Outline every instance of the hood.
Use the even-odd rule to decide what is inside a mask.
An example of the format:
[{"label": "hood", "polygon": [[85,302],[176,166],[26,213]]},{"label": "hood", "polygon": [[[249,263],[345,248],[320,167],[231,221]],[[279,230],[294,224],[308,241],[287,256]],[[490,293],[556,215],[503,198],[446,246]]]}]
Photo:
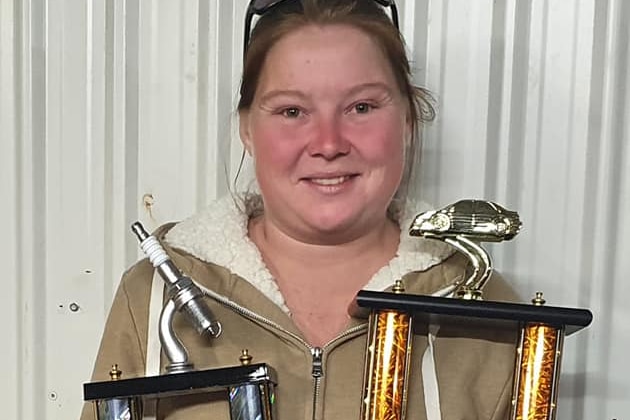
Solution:
[{"label": "hood", "polygon": [[[179,249],[203,261],[223,267],[247,281],[287,313],[290,313],[271,273],[266,266],[259,251],[253,242],[249,239],[247,227],[250,216],[262,210],[246,203],[247,211],[242,211],[237,203],[237,199],[231,196],[226,196],[210,204],[207,208],[175,225],[166,234],[164,239],[169,246]],[[425,203],[409,202],[403,210],[399,212],[400,217],[397,221],[402,230],[397,254],[371,278],[364,289],[377,291],[384,290],[408,273],[424,271],[438,264],[453,253],[453,249],[443,242],[410,237],[406,231],[417,214],[430,209]],[[258,198],[251,202],[262,202]]]}]

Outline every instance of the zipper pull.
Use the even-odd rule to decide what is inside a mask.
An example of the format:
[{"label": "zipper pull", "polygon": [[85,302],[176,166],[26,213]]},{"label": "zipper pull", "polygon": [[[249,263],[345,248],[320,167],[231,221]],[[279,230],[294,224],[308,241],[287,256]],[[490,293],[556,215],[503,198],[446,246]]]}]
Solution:
[{"label": "zipper pull", "polygon": [[319,347],[315,347],[311,349],[312,357],[313,361],[312,362],[312,376],[317,379],[323,375],[322,358],[323,353],[323,349]]}]

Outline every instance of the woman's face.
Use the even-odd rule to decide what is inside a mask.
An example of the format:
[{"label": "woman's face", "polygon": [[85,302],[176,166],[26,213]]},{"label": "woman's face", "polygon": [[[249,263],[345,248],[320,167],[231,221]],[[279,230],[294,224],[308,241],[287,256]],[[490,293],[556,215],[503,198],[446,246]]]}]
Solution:
[{"label": "woman's face", "polygon": [[354,239],[385,222],[387,208],[401,180],[404,162],[404,141],[409,134],[408,109],[384,54],[370,37],[354,27],[343,25],[309,26],[290,33],[276,43],[268,53],[251,108],[240,114],[241,138],[254,159],[255,171],[265,206],[264,220],[294,238],[311,243],[328,243]]}]

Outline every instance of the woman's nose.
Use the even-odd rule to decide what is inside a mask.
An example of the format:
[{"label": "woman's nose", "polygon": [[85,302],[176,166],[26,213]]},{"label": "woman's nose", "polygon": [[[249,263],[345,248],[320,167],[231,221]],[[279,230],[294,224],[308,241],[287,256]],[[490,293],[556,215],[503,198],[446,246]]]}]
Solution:
[{"label": "woman's nose", "polygon": [[318,121],[317,129],[308,145],[307,150],[311,156],[320,156],[328,160],[350,153],[351,146],[349,141],[343,131],[341,126],[341,122],[336,118],[326,118]]}]

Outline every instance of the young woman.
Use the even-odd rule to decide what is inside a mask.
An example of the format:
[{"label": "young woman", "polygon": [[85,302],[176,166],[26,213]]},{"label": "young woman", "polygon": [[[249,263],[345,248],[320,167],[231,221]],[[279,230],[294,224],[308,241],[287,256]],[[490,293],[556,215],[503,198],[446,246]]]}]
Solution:
[{"label": "young woman", "polygon": [[[174,326],[198,369],[235,365],[242,349],[247,348],[257,362],[266,362],[278,372],[277,402],[278,420],[359,419],[366,340],[366,320],[353,317],[347,310],[359,289],[385,290],[402,277],[409,293],[430,294],[465,275],[465,261],[442,243],[409,238],[405,232],[411,219],[420,209],[405,201],[405,189],[412,171],[419,125],[434,114],[424,91],[412,85],[404,44],[397,27],[393,0],[315,0],[253,1],[248,10],[245,59],[239,105],[240,133],[245,150],[253,160],[259,192],[220,199],[203,212],[173,226],[164,226],[154,234],[161,239],[175,264],[205,289],[210,307],[223,326],[223,335],[212,342],[199,337],[183,320]],[[409,383],[407,418],[432,420],[501,419],[507,418],[514,350],[511,333],[488,333],[463,327],[440,330],[434,344],[433,369],[423,369],[422,356],[427,345],[427,327],[418,323]],[[128,377],[145,375],[150,294],[153,268],[144,260],[125,274],[112,308],[95,368],[95,379],[104,380],[112,364],[117,363]],[[157,419],[229,419],[226,400],[205,395],[159,400]],[[485,295],[493,300],[507,297],[507,290],[500,281],[491,281]],[[249,27],[254,16],[259,17],[250,35]],[[91,418],[87,408],[83,418]]]}]

